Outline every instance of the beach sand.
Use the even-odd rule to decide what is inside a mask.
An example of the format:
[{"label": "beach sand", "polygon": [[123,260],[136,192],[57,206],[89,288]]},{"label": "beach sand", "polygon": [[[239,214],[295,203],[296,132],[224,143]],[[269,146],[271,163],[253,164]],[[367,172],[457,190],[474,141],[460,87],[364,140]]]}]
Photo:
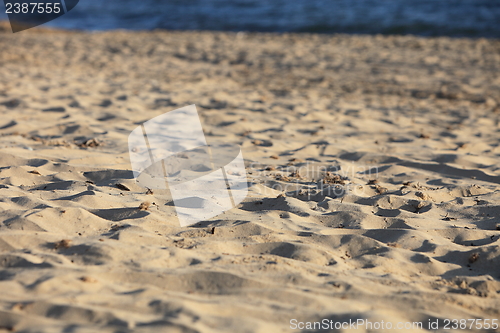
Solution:
[{"label": "beach sand", "polygon": [[[445,319],[500,319],[500,140],[500,41],[400,36],[311,35],[198,32],[124,32],[89,33],[34,29],[13,35],[5,25],[0,35],[0,332],[298,332],[293,323],[331,320],[332,325],[362,319],[375,323],[408,324],[407,328],[392,331],[417,332],[414,322],[445,324]],[[243,203],[223,214],[190,227],[180,227],[169,194],[159,189],[150,194],[133,179],[126,140],[133,128],[158,115],[191,104],[197,105],[207,138],[241,145],[247,168],[250,193]],[[358,332],[383,331],[374,327],[359,326]],[[138,209],[142,202],[150,202],[148,209]],[[468,325],[463,331],[482,331]],[[319,190],[312,185],[327,183]]]}]

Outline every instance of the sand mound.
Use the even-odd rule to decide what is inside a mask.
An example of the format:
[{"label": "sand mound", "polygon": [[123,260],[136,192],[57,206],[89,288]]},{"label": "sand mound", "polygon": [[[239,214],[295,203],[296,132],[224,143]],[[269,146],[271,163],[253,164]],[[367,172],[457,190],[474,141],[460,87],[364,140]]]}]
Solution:
[{"label": "sand mound", "polygon": [[[430,320],[461,319],[500,318],[500,190],[498,137],[500,113],[500,41],[439,38],[248,34],[185,32],[27,33],[0,33],[0,110],[3,116],[0,122],[0,329],[27,332],[289,332],[293,318],[299,322],[364,320],[393,322],[422,322],[425,330]],[[135,183],[128,158],[127,136],[137,125],[157,115],[191,103],[197,104],[208,139],[241,144],[249,175],[250,194],[241,205],[221,215],[188,228],[179,227],[170,196],[164,191],[149,192]]]}]

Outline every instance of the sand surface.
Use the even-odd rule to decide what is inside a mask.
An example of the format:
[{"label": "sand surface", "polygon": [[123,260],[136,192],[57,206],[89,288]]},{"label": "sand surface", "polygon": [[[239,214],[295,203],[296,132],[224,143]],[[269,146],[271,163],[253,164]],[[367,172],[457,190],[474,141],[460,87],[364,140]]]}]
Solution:
[{"label": "sand surface", "polygon": [[[193,32],[125,32],[89,33],[34,30],[13,34],[6,28],[0,37],[0,331],[54,332],[291,332],[291,319],[304,322],[326,319],[338,322],[361,319],[390,322],[424,322],[448,319],[500,318],[500,126],[500,41],[412,37],[289,35]],[[240,206],[191,227],[180,228],[168,193],[159,190],[150,195],[133,180],[126,138],[135,127],[156,115],[196,103],[208,138],[240,144],[248,167],[249,195]],[[152,204],[146,210],[137,208],[146,201]],[[468,327],[460,331],[486,331]],[[358,332],[376,331],[360,327]]]}]

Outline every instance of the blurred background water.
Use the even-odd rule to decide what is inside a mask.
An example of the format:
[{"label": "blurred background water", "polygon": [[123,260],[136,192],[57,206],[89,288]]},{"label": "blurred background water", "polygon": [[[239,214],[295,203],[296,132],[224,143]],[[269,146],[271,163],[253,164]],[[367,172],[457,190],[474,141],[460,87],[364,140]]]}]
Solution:
[{"label": "blurred background water", "polygon": [[[135,0],[80,0],[79,5],[66,15],[46,24],[53,27],[89,30],[127,29],[140,30],[164,29],[183,30],[208,30],[241,31],[343,33],[366,34],[411,34],[428,36],[479,37],[487,37],[500,38],[500,0]],[[0,19],[6,19],[5,10],[1,10]]]}]

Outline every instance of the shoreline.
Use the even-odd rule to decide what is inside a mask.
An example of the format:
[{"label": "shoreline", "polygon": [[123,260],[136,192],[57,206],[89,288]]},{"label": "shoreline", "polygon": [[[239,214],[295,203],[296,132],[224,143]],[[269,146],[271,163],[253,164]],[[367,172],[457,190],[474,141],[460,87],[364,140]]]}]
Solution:
[{"label": "shoreline", "polygon": [[[27,33],[82,33],[93,34],[118,32],[135,33],[207,33],[235,35],[239,34],[248,35],[256,34],[257,35],[286,36],[290,35],[305,36],[324,36],[328,37],[343,36],[347,37],[351,36],[368,37],[380,38],[389,37],[406,37],[428,39],[438,39],[467,40],[476,41],[480,40],[493,41],[500,41],[500,37],[491,37],[479,36],[475,37],[465,36],[453,36],[443,35],[429,36],[414,34],[393,34],[379,33],[375,34],[367,33],[356,33],[336,32],[332,33],[326,32],[293,32],[253,31],[236,31],[214,30],[193,30],[171,29],[163,29],[159,28],[151,30],[142,30],[118,29],[96,30],[74,29],[67,29],[42,25],[26,30]],[[8,20],[0,20],[0,33],[12,32]]]}]

